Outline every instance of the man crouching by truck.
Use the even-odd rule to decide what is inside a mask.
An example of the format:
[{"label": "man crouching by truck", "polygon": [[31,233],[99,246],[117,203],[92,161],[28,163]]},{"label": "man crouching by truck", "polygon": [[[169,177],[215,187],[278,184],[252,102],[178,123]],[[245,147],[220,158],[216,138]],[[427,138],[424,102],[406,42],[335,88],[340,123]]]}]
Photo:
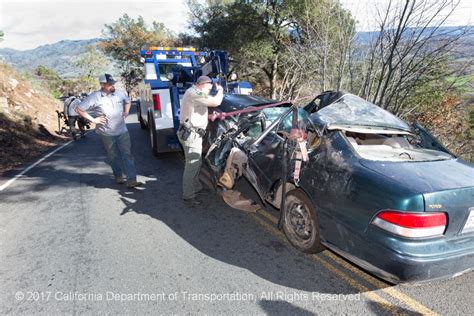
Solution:
[{"label": "man crouching by truck", "polygon": [[197,80],[195,85],[186,91],[181,102],[180,121],[180,127],[177,134],[179,140],[184,150],[185,158],[185,166],[183,176],[183,200],[190,206],[195,206],[202,203],[196,199],[196,194],[203,189],[199,179],[199,173],[202,162],[202,146],[203,138],[208,122],[208,107],[218,107],[221,103],[223,99],[223,90],[221,86],[217,84],[217,94],[213,96],[209,95],[213,85],[212,80],[206,76],[200,76]]},{"label": "man crouching by truck", "polygon": [[[117,183],[125,183],[123,176],[122,167],[127,177],[126,181],[129,188],[133,188],[141,185],[143,183],[137,182],[137,176],[136,169],[133,157],[131,153],[131,143],[125,120],[129,113],[131,102],[129,98],[123,93],[115,90],[114,86],[116,82],[110,74],[104,74],[99,77],[101,89],[92,93],[76,107],[76,112],[82,117],[96,124],[96,132],[100,137],[107,152],[108,158],[110,163]],[[86,112],[91,111],[94,117]]]}]

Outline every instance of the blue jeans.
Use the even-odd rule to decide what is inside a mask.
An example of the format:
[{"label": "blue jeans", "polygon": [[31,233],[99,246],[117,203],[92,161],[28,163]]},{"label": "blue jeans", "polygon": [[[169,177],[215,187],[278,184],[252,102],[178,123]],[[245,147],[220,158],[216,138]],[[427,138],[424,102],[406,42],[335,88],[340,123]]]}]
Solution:
[{"label": "blue jeans", "polygon": [[107,152],[108,157],[108,161],[112,167],[113,173],[115,177],[122,177],[124,171],[127,177],[127,181],[128,183],[136,181],[137,174],[135,165],[133,157],[131,153],[131,145],[130,136],[128,131],[120,135],[112,136],[100,135],[102,141],[105,148]]}]

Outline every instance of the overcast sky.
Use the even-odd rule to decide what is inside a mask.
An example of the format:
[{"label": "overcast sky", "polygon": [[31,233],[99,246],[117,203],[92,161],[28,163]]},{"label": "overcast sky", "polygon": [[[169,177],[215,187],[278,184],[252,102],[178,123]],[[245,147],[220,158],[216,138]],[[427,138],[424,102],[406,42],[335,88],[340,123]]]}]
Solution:
[{"label": "overcast sky", "polygon": [[187,17],[187,8],[184,0],[100,0],[96,1],[86,0],[79,1],[73,0],[0,0],[0,29],[4,31],[4,41],[0,43],[0,47],[8,47],[22,50],[34,48],[40,45],[51,43],[66,39],[74,40],[100,37],[105,24],[113,23],[126,13],[131,17],[135,18],[141,15],[149,25],[153,21],[159,21],[165,24],[167,28],[178,33],[185,30]]},{"label": "overcast sky", "polygon": [[[105,24],[114,22],[125,13],[134,18],[141,15],[149,25],[153,21],[163,22],[170,30],[178,33],[186,30],[186,21],[188,17],[188,10],[185,4],[185,0],[119,0],[84,0],[80,1],[72,0],[0,0],[0,30],[4,31],[4,41],[0,43],[1,48],[8,47],[22,50],[34,48],[40,45],[53,43],[66,39],[74,40],[100,37]],[[388,0],[342,0],[344,6],[352,11],[358,22],[358,30],[366,30],[371,28],[368,22],[373,14],[373,8],[378,3],[383,3]],[[459,8],[448,22],[449,25],[462,25],[471,24],[474,19],[474,1],[468,0],[461,0]]]}]

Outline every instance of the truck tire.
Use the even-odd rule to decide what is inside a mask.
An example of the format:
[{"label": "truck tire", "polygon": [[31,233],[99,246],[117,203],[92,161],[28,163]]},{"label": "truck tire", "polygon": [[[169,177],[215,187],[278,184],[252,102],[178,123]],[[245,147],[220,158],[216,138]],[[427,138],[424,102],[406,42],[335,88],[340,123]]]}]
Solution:
[{"label": "truck tire", "polygon": [[306,253],[317,253],[322,251],[326,248],[320,243],[319,226],[319,222],[316,215],[315,208],[305,193],[299,189],[295,189],[288,192],[286,196],[285,211],[283,222],[283,230],[290,243],[296,248]]},{"label": "truck tire", "polygon": [[146,129],[147,127],[147,126],[143,120],[142,116],[141,115],[141,107],[139,102],[137,102],[137,117],[140,124],[140,126],[142,129]]},{"label": "truck tire", "polygon": [[156,130],[155,120],[154,120],[152,115],[149,112],[148,117],[148,126],[150,138],[151,149],[154,156],[158,157],[159,154],[158,151],[157,139]]}]

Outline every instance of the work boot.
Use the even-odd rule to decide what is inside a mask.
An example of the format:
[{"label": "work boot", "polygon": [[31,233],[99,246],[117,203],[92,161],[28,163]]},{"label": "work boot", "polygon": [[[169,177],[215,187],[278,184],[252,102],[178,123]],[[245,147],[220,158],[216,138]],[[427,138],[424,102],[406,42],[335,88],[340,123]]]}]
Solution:
[{"label": "work boot", "polygon": [[135,181],[131,181],[127,183],[127,187],[129,188],[133,188],[138,187],[143,185],[143,183],[141,182]]}]

